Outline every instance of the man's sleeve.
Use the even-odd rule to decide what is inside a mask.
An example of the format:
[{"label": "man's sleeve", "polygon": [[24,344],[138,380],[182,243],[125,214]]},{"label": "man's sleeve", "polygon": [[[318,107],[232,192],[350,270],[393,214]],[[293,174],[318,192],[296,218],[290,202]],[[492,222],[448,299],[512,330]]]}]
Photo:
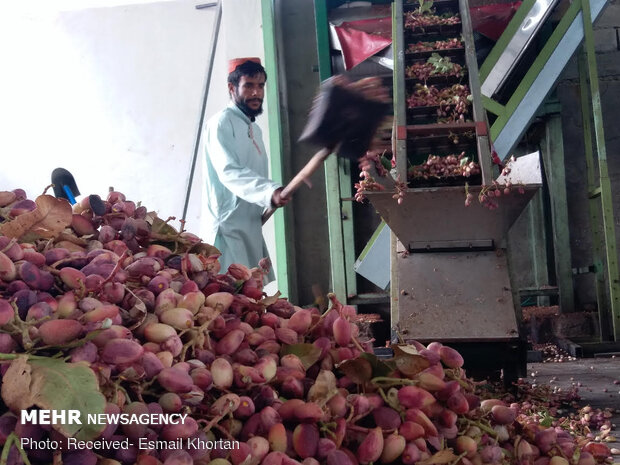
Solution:
[{"label": "man's sleeve", "polygon": [[233,131],[230,122],[221,120],[207,126],[207,154],[222,184],[237,196],[251,203],[267,208],[271,206],[272,194],[280,185],[242,165],[234,143]]}]

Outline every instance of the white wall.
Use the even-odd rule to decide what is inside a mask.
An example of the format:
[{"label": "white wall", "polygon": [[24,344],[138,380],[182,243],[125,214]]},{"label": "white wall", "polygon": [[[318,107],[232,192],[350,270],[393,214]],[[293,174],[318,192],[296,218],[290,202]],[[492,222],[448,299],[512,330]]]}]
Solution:
[{"label": "white wall", "polygon": [[[208,64],[208,58],[216,8],[196,9],[204,0],[102,2],[94,1],[47,0],[33,3],[17,2],[0,19],[0,54],[3,60],[3,70],[0,74],[0,190],[23,187],[31,198],[37,197],[49,183],[52,170],[60,166],[72,172],[82,194],[106,194],[109,185],[159,213],[160,217],[182,216]],[[263,56],[260,0],[224,0],[222,21],[207,107],[207,118],[227,104],[226,78],[228,57]],[[187,219],[186,229],[199,234],[201,174],[198,160]],[[264,234],[274,257],[272,224]],[[268,145],[267,114],[259,118]]]}]

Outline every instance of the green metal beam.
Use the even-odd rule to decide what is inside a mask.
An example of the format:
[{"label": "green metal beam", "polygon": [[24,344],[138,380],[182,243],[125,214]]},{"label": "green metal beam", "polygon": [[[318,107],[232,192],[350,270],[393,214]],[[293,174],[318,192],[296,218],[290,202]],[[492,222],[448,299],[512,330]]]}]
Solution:
[{"label": "green metal beam", "polygon": [[[342,299],[346,299],[347,293],[346,266],[345,251],[343,239],[344,232],[341,216],[341,190],[340,171],[337,156],[329,156],[324,163],[326,190],[326,195],[330,256],[331,290]],[[317,41],[317,48],[319,67],[319,75],[321,82],[332,75],[330,51],[327,4],[327,0],[314,0]]]},{"label": "green metal beam", "polygon": [[[282,184],[284,183],[284,169],[282,157],[282,139],[280,105],[280,94],[278,74],[277,43],[274,22],[274,0],[261,0],[263,36],[265,57],[265,68],[268,75],[271,79],[266,87],[267,107],[267,112],[269,123],[269,135],[271,176],[273,180]],[[273,216],[274,222],[276,253],[276,265],[278,289],[285,297],[290,297],[291,282],[289,281],[291,276],[288,269],[289,253],[285,222],[285,216],[290,212],[286,209],[278,209]]]},{"label": "green metal beam", "polygon": [[485,109],[494,114],[498,116],[503,115],[505,111],[505,107],[496,101],[486,96],[482,95],[482,103]]},{"label": "green metal beam", "polygon": [[521,25],[524,19],[530,11],[536,0],[524,0],[519,8],[498,40],[480,68],[480,82],[483,83],[486,79],[493,68]]},{"label": "green metal beam", "polygon": [[[394,51],[393,64],[393,102],[395,126],[393,131],[399,126],[406,126],[406,100],[405,77],[405,53],[397,53],[404,50],[404,37],[403,4],[402,0],[396,0],[392,5],[392,46]],[[402,258],[398,256],[399,241],[391,229],[390,238],[390,318],[391,342],[399,342],[399,330],[398,325],[400,320],[399,311],[400,286],[399,263]],[[407,171],[408,167],[407,152],[407,139],[397,139],[395,156],[398,180],[407,183]]]},{"label": "green metal beam", "polygon": [[341,159],[340,162],[339,178],[340,182],[340,209],[341,207],[340,216],[342,223],[342,236],[344,257],[345,273],[345,286],[346,293],[342,294],[344,298],[350,296],[357,295],[357,289],[356,274],[354,266],[356,261],[353,213],[353,200],[341,200],[344,199],[350,199],[353,197],[351,177],[351,161],[347,159]]},{"label": "green metal beam", "polygon": [[[392,7],[392,44],[393,48],[396,52],[393,59],[393,95],[394,123],[396,127],[405,127],[407,123],[406,96],[405,71],[405,54],[397,52],[404,50],[405,42],[404,35],[403,6],[402,1],[395,1]],[[402,139],[396,138],[396,154],[397,172],[398,180],[407,183],[408,160],[407,155],[407,138]],[[393,128],[393,132],[397,128]]]},{"label": "green metal beam", "polygon": [[[332,291],[344,300],[348,296],[357,294],[356,277],[354,268],[355,258],[352,201],[342,201],[342,198],[352,198],[352,188],[350,172],[350,160],[338,160],[335,155],[327,159],[325,163],[325,170],[330,250],[331,275]],[[315,0],[315,7],[319,64],[319,76],[322,81],[332,76],[331,57],[329,37],[328,6],[328,0]]]},{"label": "green metal beam", "polygon": [[610,306],[612,321],[612,330],[613,340],[620,341],[620,274],[617,251],[611,187],[608,170],[600,93],[594,41],[590,4],[589,0],[581,0],[583,15],[585,48],[591,99],[592,103],[595,139],[598,157],[599,175],[599,184],[601,191],[601,199],[603,226],[607,266],[607,272],[609,284]]},{"label": "green metal beam", "polygon": [[[532,270],[530,274],[532,280],[535,287],[539,289],[548,284],[548,266],[546,249],[545,232],[546,227],[543,210],[543,194],[541,189],[532,199],[529,203],[526,208],[529,217],[528,238],[532,260]],[[521,302],[520,294],[518,299],[514,302]],[[537,304],[542,305],[539,299]],[[510,252],[514,251],[509,247]],[[513,253],[520,253],[517,250]],[[546,302],[548,302],[548,297],[546,297]],[[513,274],[510,278],[513,279]]]},{"label": "green metal beam", "polygon": [[[589,92],[585,49],[580,52],[578,64],[579,68],[580,88],[582,119],[586,168],[587,190],[589,194],[589,210],[593,249],[593,257],[595,273],[595,287],[597,299],[600,334],[602,340],[608,340],[611,336],[609,321],[610,321],[609,308],[606,295],[605,272],[602,259],[604,246],[602,233],[600,229],[601,220],[599,209],[600,188],[596,185],[592,133],[592,115]],[[598,192],[598,196],[593,196],[591,192]]]},{"label": "green metal beam", "polygon": [[496,139],[530,88],[572,23],[580,10],[581,2],[574,2],[570,6],[541,51],[538,55],[519,85],[510,98],[505,107],[505,112],[497,118],[490,130],[492,140]]},{"label": "green metal beam", "polygon": [[[466,0],[459,0],[459,7],[462,24],[462,35],[465,46],[465,57],[469,75],[469,87],[472,99],[472,113],[473,119],[477,124],[482,123],[486,124],[486,113],[483,108],[482,99],[481,86],[475,48],[472,23],[468,1]],[[478,161],[481,171],[483,185],[490,185],[494,178],[489,138],[488,134],[482,135],[476,131],[476,138],[478,157]]]},{"label": "green metal beam", "polygon": [[559,297],[560,311],[565,314],[574,311],[574,292],[571,253],[570,249],[569,226],[565,172],[564,152],[561,117],[559,113],[552,113],[547,118],[544,150],[542,150],[546,177],[549,188],[552,218],[553,241],[556,277],[559,290]]},{"label": "green metal beam", "polygon": [[319,76],[321,81],[329,78],[332,74],[330,51],[329,32],[328,20],[327,1],[325,0],[315,0],[314,4],[315,10],[315,24],[316,28],[319,72]]}]

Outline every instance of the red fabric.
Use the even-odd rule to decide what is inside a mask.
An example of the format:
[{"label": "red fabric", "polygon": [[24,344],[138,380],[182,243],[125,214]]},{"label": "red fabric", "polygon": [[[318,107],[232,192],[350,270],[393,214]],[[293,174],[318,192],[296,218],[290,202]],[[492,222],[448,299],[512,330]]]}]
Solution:
[{"label": "red fabric", "polygon": [[505,29],[515,13],[521,4],[521,1],[505,4],[496,4],[470,8],[473,29],[493,40],[497,41]]},{"label": "red fabric", "polygon": [[342,51],[346,71],[350,69],[389,46],[392,42],[391,35],[391,17],[344,22],[339,26],[335,27]]},{"label": "red fabric", "polygon": [[238,66],[248,61],[255,62],[253,63],[261,64],[261,62],[260,58],[256,57],[246,57],[242,58],[235,58],[228,61],[228,72],[229,74],[233,72]]},{"label": "red fabric", "polygon": [[[341,47],[346,71],[350,69],[389,46],[392,42],[391,35],[392,30],[391,16],[378,18],[346,22],[334,27]],[[470,8],[473,29],[493,40],[497,41],[503,32],[522,2],[518,1],[507,4],[495,4]]]}]

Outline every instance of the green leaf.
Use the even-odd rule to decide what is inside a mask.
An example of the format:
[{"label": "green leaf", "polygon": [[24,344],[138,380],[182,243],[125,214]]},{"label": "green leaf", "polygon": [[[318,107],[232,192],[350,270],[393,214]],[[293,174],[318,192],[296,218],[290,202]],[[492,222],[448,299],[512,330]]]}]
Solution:
[{"label": "green leaf", "polygon": [[215,255],[220,256],[221,252],[215,247],[207,243],[199,242],[190,247],[188,251],[190,253],[194,253],[203,255],[207,257],[210,257]]},{"label": "green leaf", "polygon": [[418,354],[415,347],[406,345],[397,345],[393,347],[394,353],[394,361],[397,369],[405,375],[410,377],[415,375],[430,366],[430,364],[426,358]]},{"label": "green leaf", "polygon": [[299,357],[306,370],[315,363],[319,360],[322,351],[320,348],[308,343],[298,343],[300,344],[283,345],[280,352],[281,357],[282,356],[290,354],[293,354]]},{"label": "green leaf", "polygon": [[160,217],[155,216],[152,220],[151,229],[152,232],[164,235],[170,235],[175,236],[179,234],[177,230],[166,222],[159,218]]},{"label": "green leaf", "polygon": [[365,352],[361,354],[360,353],[360,357],[366,359],[370,364],[372,368],[372,377],[387,377],[395,370],[395,366],[390,366],[390,364],[383,361],[379,359],[375,354]]},{"label": "green leaf", "polygon": [[370,362],[364,358],[358,357],[358,358],[346,360],[338,365],[338,368],[350,379],[357,384],[364,384],[372,379],[373,370]]},{"label": "green leaf", "polygon": [[392,169],[392,164],[390,159],[384,155],[383,154],[380,158],[381,163],[384,168],[389,171],[390,170]]},{"label": "green leaf", "polygon": [[267,307],[275,303],[279,300],[281,294],[278,290],[275,295],[271,296],[267,296],[258,302],[266,307]]},{"label": "green leaf", "polygon": [[402,353],[414,355],[419,355],[419,353],[416,347],[412,345],[408,344],[395,344],[391,346],[391,347],[394,352],[395,355]]},{"label": "green leaf", "polygon": [[546,427],[550,427],[553,423],[553,418],[547,416],[542,419],[542,421],[540,421],[540,425]]},{"label": "green leaf", "polygon": [[308,401],[316,402],[323,407],[332,397],[338,393],[337,379],[332,371],[321,370],[314,383],[309,389],[307,397]]},{"label": "green leaf", "polygon": [[428,58],[427,63],[431,64],[434,67],[430,74],[445,74],[453,70],[454,64],[449,57],[443,57],[437,53],[432,53],[431,57]]},{"label": "green leaf", "polygon": [[61,360],[49,358],[40,358],[28,360],[27,356],[20,356],[12,362],[3,378],[2,393],[2,398],[10,409],[17,412],[35,406],[44,409],[65,411],[70,410],[79,410],[81,424],[55,424],[54,428],[67,436],[75,437],[81,440],[90,440],[96,438],[104,429],[106,425],[88,424],[88,414],[97,414],[104,413],[106,402],[105,397],[101,394],[95,374],[87,365],[79,363],[67,363]]},{"label": "green leaf", "polygon": [[431,11],[433,5],[433,1],[431,0],[427,1],[423,0],[419,0],[419,5],[418,12],[419,14],[423,14]]},{"label": "green leaf", "polygon": [[34,210],[24,213],[11,220],[6,221],[0,225],[0,233],[5,236],[12,238],[44,238],[48,239],[55,238],[71,223],[72,215],[72,210],[71,205],[66,200],[53,197],[49,195],[41,195],[35,199],[36,207]]}]

